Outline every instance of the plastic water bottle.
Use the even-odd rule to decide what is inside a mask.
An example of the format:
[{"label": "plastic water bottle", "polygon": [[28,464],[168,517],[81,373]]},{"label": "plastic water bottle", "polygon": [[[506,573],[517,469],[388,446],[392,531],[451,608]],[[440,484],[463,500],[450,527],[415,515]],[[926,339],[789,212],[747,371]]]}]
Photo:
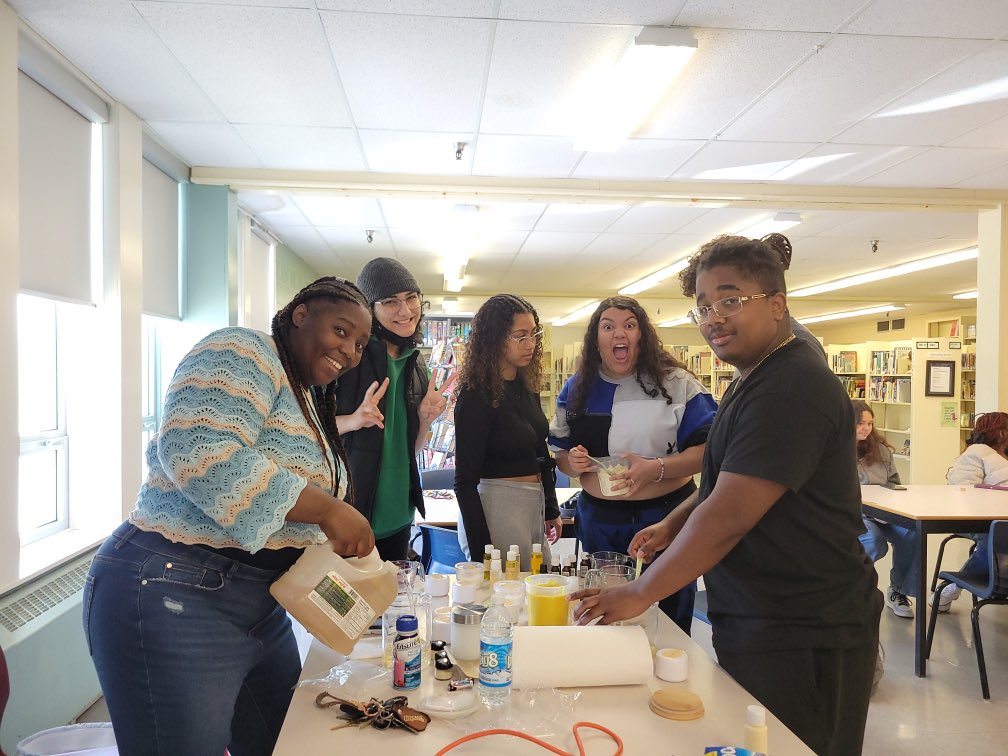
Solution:
[{"label": "plastic water bottle", "polygon": [[481,624],[480,643],[479,690],[483,702],[490,707],[500,706],[506,703],[511,693],[512,668],[513,626],[508,612],[504,604],[504,597],[500,594],[492,596],[490,608],[484,614]]}]

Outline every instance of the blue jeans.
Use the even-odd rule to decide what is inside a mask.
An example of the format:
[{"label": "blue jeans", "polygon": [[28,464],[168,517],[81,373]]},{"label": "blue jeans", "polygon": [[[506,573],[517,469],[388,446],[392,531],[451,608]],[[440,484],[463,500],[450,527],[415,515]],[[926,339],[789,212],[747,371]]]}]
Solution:
[{"label": "blue jeans", "polygon": [[970,577],[980,579],[988,577],[990,572],[990,560],[988,554],[988,544],[989,536],[988,532],[973,534],[972,537],[976,545],[974,550],[960,569],[960,572],[965,573]]},{"label": "blue jeans", "polygon": [[120,755],[127,756],[222,756],[227,748],[232,756],[267,756],[271,754],[300,674],[300,659],[288,616],[269,594],[269,587],[282,571],[257,569],[200,547],[173,543],[156,533],[144,532],[125,522],[106,540],[93,560],[84,590],[83,627],[110,714]]},{"label": "blue jeans", "polygon": [[863,516],[866,532],[858,537],[868,557],[874,562],[886,555],[888,551],[888,543],[892,543],[892,564],[890,574],[890,587],[907,596],[916,596],[918,565],[915,531],[893,524],[882,522]]}]

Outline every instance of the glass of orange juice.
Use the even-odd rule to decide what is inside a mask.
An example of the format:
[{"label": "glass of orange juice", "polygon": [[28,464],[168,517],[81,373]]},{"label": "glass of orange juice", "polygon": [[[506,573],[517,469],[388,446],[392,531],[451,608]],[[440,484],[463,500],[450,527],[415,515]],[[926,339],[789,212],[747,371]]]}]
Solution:
[{"label": "glass of orange juice", "polygon": [[569,624],[569,594],[571,590],[571,581],[570,577],[554,574],[538,574],[525,577],[528,606],[528,625],[533,626],[564,626]]}]

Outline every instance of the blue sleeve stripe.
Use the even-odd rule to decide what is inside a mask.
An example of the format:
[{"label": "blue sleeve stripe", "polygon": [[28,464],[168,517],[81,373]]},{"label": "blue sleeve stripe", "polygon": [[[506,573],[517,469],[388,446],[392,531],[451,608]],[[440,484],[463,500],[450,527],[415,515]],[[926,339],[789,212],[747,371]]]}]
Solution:
[{"label": "blue sleeve stripe", "polygon": [[688,439],[702,429],[711,425],[718,406],[709,393],[698,393],[687,401],[682,419],[677,430],[677,447],[681,452]]}]

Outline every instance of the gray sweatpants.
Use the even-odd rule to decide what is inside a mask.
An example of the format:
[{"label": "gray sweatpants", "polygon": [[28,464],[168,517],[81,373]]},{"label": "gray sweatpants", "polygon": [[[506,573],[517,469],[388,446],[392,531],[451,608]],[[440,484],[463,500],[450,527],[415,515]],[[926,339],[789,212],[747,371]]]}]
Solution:
[{"label": "gray sweatpants", "polygon": [[[533,543],[541,543],[544,563],[550,565],[551,553],[545,535],[544,519],[545,511],[544,493],[541,483],[519,482],[497,479],[481,479],[477,489],[479,493],[493,546],[501,552],[503,569],[508,547],[512,544],[517,544],[520,551],[520,570],[526,572],[530,571],[530,557]],[[472,560],[463,524],[460,520],[458,536],[463,552]],[[482,561],[483,554],[475,555],[476,560]]]}]

